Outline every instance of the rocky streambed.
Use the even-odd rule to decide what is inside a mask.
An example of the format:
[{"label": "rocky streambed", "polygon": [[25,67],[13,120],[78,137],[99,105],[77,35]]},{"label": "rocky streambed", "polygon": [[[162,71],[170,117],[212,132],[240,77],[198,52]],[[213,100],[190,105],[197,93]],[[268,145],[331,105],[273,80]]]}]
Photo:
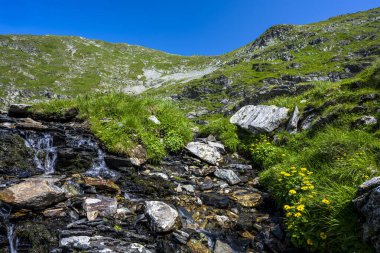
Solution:
[{"label": "rocky streambed", "polygon": [[88,131],[85,123],[75,123],[39,122],[29,118],[11,117],[0,113],[0,197],[1,203],[0,252],[137,252],[296,252],[287,242],[281,223],[281,213],[277,211],[269,196],[260,186],[257,170],[237,154],[227,154],[223,145],[212,137],[196,139],[178,154],[172,154],[158,164],[147,164],[145,150],[141,147],[136,148],[134,157],[121,157],[106,153],[101,144]]}]

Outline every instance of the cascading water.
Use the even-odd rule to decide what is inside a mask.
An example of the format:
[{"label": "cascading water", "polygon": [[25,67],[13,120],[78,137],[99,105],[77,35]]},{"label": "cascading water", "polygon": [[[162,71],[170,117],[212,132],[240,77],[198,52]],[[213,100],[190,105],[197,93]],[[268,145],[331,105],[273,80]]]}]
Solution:
[{"label": "cascading water", "polygon": [[50,174],[54,173],[54,169],[57,157],[57,149],[53,145],[53,136],[49,133],[45,133],[39,134],[31,132],[26,134],[26,146],[34,150],[34,162],[37,168],[37,169],[41,170],[45,172],[45,174]]},{"label": "cascading water", "polygon": [[107,178],[112,178],[116,177],[117,173],[109,169],[104,159],[105,155],[104,151],[101,149],[95,141],[89,138],[82,138],[80,139],[75,137],[71,137],[71,145],[76,148],[88,148],[96,151],[98,156],[94,159],[91,167],[85,174],[92,177],[97,177],[99,176]]},{"label": "cascading water", "polygon": [[12,208],[2,207],[0,209],[0,216],[2,219],[3,223],[6,228],[7,232],[7,236],[9,245],[9,252],[12,253],[17,253],[17,247],[18,239],[16,238],[15,237],[14,231],[15,225],[11,223],[10,222],[9,217],[10,219],[11,209]]}]

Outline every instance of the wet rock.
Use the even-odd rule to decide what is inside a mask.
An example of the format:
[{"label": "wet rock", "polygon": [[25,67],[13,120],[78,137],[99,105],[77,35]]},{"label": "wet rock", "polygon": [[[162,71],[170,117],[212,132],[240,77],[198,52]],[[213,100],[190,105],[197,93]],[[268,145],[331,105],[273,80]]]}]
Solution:
[{"label": "wet rock", "polygon": [[288,118],[288,109],[283,107],[259,105],[257,106],[252,105],[248,105],[243,107],[230,118],[230,122],[239,126],[254,133],[268,133],[273,131],[278,128],[286,122]]},{"label": "wet rock", "polygon": [[26,129],[31,130],[39,130],[39,131],[43,130],[47,130],[48,128],[48,127],[40,122],[38,122],[30,118],[22,118],[17,121],[16,128]]},{"label": "wet rock", "polygon": [[257,191],[246,189],[240,189],[235,191],[234,191],[231,196],[231,200],[232,199],[241,205],[245,207],[255,207],[259,205],[263,202],[263,198],[261,194],[256,190]]},{"label": "wet rock", "polygon": [[24,208],[37,209],[43,209],[51,205],[59,202],[65,199],[65,193],[62,189],[55,185],[59,180],[54,178],[29,178],[28,180],[12,186],[4,190],[0,191],[0,200],[11,205]]},{"label": "wet rock", "polygon": [[300,117],[300,113],[298,107],[299,106],[296,106],[292,115],[292,116],[289,121],[287,127],[287,131],[291,133],[293,133],[297,132],[298,124]]},{"label": "wet rock", "polygon": [[212,253],[212,251],[205,245],[199,240],[192,239],[188,241],[187,245],[192,253]]},{"label": "wet rock", "polygon": [[200,196],[200,198],[205,205],[212,206],[217,208],[224,209],[229,207],[231,203],[228,197],[217,193],[201,193]]},{"label": "wet rock", "polygon": [[213,182],[211,178],[210,177],[206,177],[203,182],[200,186],[201,190],[209,190],[213,188]]},{"label": "wet rock", "polygon": [[371,242],[377,252],[380,252],[380,177],[369,179],[359,187],[358,196],[353,202],[362,218],[360,224],[362,232],[363,241],[367,242]]},{"label": "wet rock", "polygon": [[181,230],[176,230],[178,231],[173,232],[173,235],[179,242],[183,244],[187,244],[188,241],[190,237],[190,234],[185,231]]},{"label": "wet rock", "polygon": [[120,193],[120,187],[111,180],[101,179],[97,178],[85,177],[84,179],[84,183],[89,186],[93,186],[98,190],[114,193]]},{"label": "wet rock", "polygon": [[219,240],[217,240],[215,244],[214,251],[214,253],[232,253],[234,252],[232,248],[226,243],[223,242]]},{"label": "wet rock", "polygon": [[104,217],[108,217],[113,216],[116,214],[117,210],[117,202],[115,198],[111,198],[103,196],[98,196],[95,198],[89,197],[84,199],[83,206],[84,211],[86,212],[87,218],[90,221],[95,220],[98,216],[99,215]]},{"label": "wet rock", "polygon": [[236,170],[243,170],[241,171],[247,170],[251,170],[253,169],[252,165],[246,164],[230,164],[229,163],[228,168]]},{"label": "wet rock", "polygon": [[96,153],[82,150],[78,150],[71,148],[60,148],[57,152],[57,156],[56,165],[55,167],[57,171],[64,173],[70,172],[73,173],[81,173],[90,168],[93,162],[93,161],[96,157]]},{"label": "wet rock", "polygon": [[13,132],[14,131],[2,130],[0,128],[0,174],[10,176],[27,177],[38,174],[41,174],[42,172],[37,170],[34,164],[33,159],[34,155],[31,149],[27,148],[25,144],[25,140],[19,135]]},{"label": "wet rock", "polygon": [[146,201],[145,204],[145,214],[149,220],[150,221],[150,225],[152,230],[158,232],[167,232],[173,230],[176,226],[178,222],[178,214],[177,210],[176,210],[167,204],[163,202],[159,201]]},{"label": "wet rock", "polygon": [[8,110],[8,115],[11,117],[26,117],[28,114],[28,109],[32,108],[31,107],[31,105],[25,104],[11,104]]},{"label": "wet rock", "polygon": [[214,173],[215,176],[219,178],[227,181],[229,183],[227,184],[233,185],[237,184],[241,182],[240,178],[236,175],[234,171],[226,169],[217,169]]},{"label": "wet rock", "polygon": [[198,142],[190,142],[186,147],[187,150],[197,157],[208,163],[215,165],[220,161],[221,161],[222,157],[221,155],[216,148],[204,143]]},{"label": "wet rock", "polygon": [[125,253],[151,253],[151,251],[147,249],[146,248],[146,247],[140,244],[136,243],[133,243],[126,247],[126,248],[124,252]]}]

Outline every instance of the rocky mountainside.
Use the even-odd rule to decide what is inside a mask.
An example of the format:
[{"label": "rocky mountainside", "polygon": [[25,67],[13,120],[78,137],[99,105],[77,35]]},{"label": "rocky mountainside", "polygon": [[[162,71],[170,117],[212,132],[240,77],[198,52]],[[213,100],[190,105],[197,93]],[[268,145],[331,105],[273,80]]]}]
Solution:
[{"label": "rocky mountainside", "polygon": [[302,83],[321,81],[337,81],[352,77],[373,62],[379,54],[379,9],[373,9],[368,11],[336,17],[325,21],[308,25],[281,25],[273,26],[253,42],[239,49],[221,56],[213,57],[183,57],[128,44],[114,44],[77,37],[0,35],[0,69],[2,74],[0,78],[0,93],[3,104],[11,102],[39,99],[64,98],[90,91],[118,91],[128,93],[140,93],[150,88],[164,87],[160,89],[153,89],[150,93],[186,100],[201,100],[205,98],[215,107],[232,107],[246,97],[249,97],[260,88],[268,89],[275,85],[289,85],[298,92],[308,88],[298,86]]}]

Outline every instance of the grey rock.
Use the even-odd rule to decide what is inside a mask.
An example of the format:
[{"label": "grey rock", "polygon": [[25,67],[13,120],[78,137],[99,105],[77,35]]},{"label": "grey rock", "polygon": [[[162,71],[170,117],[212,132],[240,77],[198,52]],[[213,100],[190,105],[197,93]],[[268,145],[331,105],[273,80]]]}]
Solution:
[{"label": "grey rock", "polygon": [[356,123],[358,125],[367,125],[365,126],[373,125],[377,124],[377,119],[375,117],[371,116],[364,116],[360,118]]},{"label": "grey rock", "polygon": [[103,196],[97,196],[96,198],[90,197],[85,199],[83,204],[83,208],[86,212],[87,217],[89,221],[95,220],[99,214],[100,216],[107,217],[113,216],[116,214],[117,210],[117,201],[115,198],[111,198]]},{"label": "grey rock", "polygon": [[215,244],[214,251],[214,253],[232,253],[234,252],[232,248],[226,243],[223,242],[219,240],[217,240]]},{"label": "grey rock", "polygon": [[193,185],[184,185],[181,187],[187,191],[187,192],[194,193],[195,190]]},{"label": "grey rock", "polygon": [[295,133],[297,132],[298,124],[300,117],[300,113],[298,107],[299,106],[296,106],[293,113],[291,118],[290,119],[288,123],[287,130],[288,131],[291,133]]},{"label": "grey rock", "polygon": [[254,133],[269,133],[275,130],[285,123],[289,117],[288,116],[288,109],[283,107],[279,107],[272,105],[271,106],[261,105],[256,106],[252,105],[248,105],[243,107],[230,118],[230,122],[250,131]]},{"label": "grey rock", "polygon": [[215,176],[219,178],[227,181],[229,183],[227,184],[233,185],[237,184],[241,182],[240,178],[236,175],[234,171],[226,169],[217,169],[214,173]]},{"label": "grey rock", "polygon": [[375,177],[365,182],[359,186],[358,196],[353,202],[362,218],[360,224],[362,229],[362,233],[363,241],[367,242],[371,242],[376,250],[376,252],[380,252],[380,177]]},{"label": "grey rock", "polygon": [[87,236],[74,236],[72,237],[62,238],[60,241],[60,246],[62,247],[75,248],[73,249],[85,250],[89,248],[90,248],[90,243],[91,237]]},{"label": "grey rock", "polygon": [[190,237],[190,234],[186,232],[181,230],[178,230],[174,232],[173,231],[173,235],[180,243],[185,244],[186,244]]},{"label": "grey rock", "polygon": [[199,158],[208,163],[215,165],[220,161],[221,161],[222,157],[218,150],[214,147],[204,143],[198,142],[190,142],[186,147],[186,149]]},{"label": "grey rock", "polygon": [[151,251],[147,249],[146,248],[146,247],[140,244],[136,243],[133,243],[131,244],[127,247],[126,248],[124,252],[125,253],[151,253]]},{"label": "grey rock", "polygon": [[177,210],[176,210],[167,204],[163,202],[159,201],[146,201],[145,204],[145,214],[149,220],[150,222],[151,228],[153,231],[160,232],[167,232],[172,230],[175,229],[176,225],[178,222],[178,214]]}]

